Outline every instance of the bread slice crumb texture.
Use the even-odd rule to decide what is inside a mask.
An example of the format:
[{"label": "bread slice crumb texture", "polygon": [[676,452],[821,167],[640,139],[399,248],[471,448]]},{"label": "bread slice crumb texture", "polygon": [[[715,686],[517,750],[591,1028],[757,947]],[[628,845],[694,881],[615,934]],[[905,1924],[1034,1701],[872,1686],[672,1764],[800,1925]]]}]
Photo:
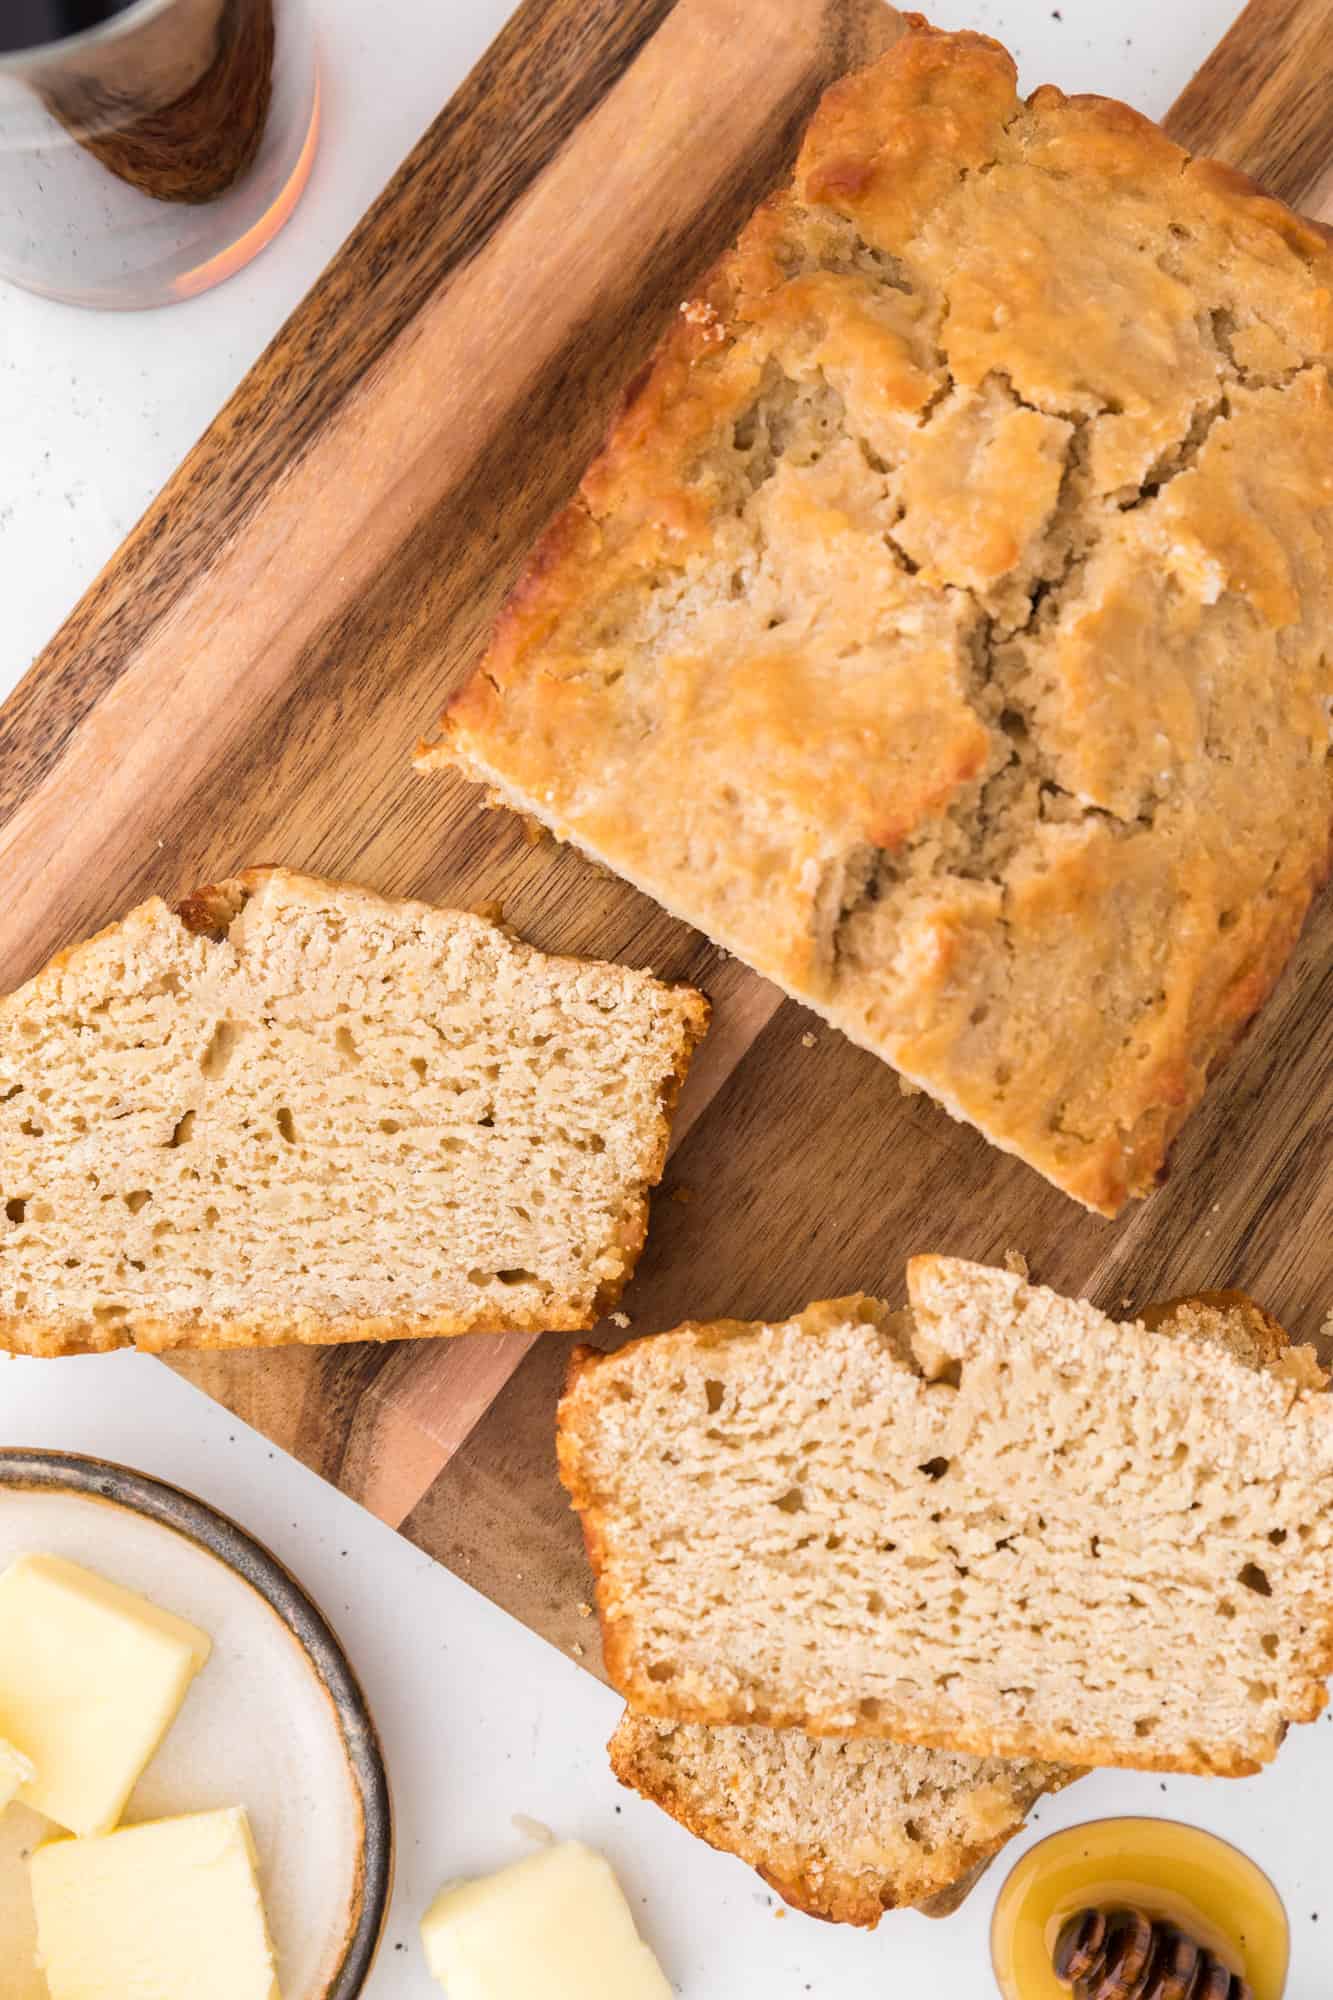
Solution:
[{"label": "bread slice crumb texture", "polygon": [[977,1755],[1239,1775],[1273,1758],[1288,1723],[1318,1716],[1333,1655],[1333,1406],[1323,1390],[1241,1361],[1220,1338],[1123,1324],[1000,1270],[929,1256],[909,1265],[910,1312],[861,1297],[819,1304],[786,1323],[693,1325],[575,1365],[559,1416],[561,1472],[581,1514],[597,1580],[608,1671],[635,1710],[671,1720],[806,1729],[818,1735],[889,1738]]},{"label": "bread slice crumb texture", "polygon": [[623,967],[546,957],[482,919],[275,870],[258,870],[190,898],[177,913],[156,899],[57,960],[0,1005],[0,1344],[21,1352],[54,1353],[137,1345],[244,1344],[589,1326],[618,1295],[643,1243],[648,1192],[664,1164],[671,1106],[708,1013],[702,996]]},{"label": "bread slice crumb texture", "polygon": [[866,1740],[817,1739],[800,1732],[747,1727],[716,1729],[625,1714],[609,1746],[612,1768],[623,1783],[636,1789],[710,1844],[746,1860],[792,1906],[824,1919],[873,1928],[885,1911],[908,1905],[926,1907],[958,1890],[1020,1828],[1035,1799],[1078,1775],[1046,1764],[966,1757],[933,1749]]}]

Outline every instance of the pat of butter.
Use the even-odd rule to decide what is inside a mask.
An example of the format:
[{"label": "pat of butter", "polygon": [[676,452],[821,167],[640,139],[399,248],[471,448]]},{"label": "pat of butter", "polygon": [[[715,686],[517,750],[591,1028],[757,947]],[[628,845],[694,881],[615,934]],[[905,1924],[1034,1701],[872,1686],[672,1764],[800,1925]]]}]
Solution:
[{"label": "pat of butter", "polygon": [[33,1779],[34,1773],[31,1763],[7,1741],[0,1737],[0,1812],[17,1796],[21,1786]]},{"label": "pat of butter", "polygon": [[671,2000],[671,1988],[648,1947],[638,1937],[627,1902],[607,1861],[591,1849],[573,1842],[552,1846],[488,1878],[451,1885],[442,1890],[423,1920],[422,1932],[429,1968],[454,2000],[580,2000]]},{"label": "pat of butter", "polygon": [[255,1851],[244,1809],[228,1808],[130,1826],[97,1838],[56,1840],[38,1848],[30,1865],[40,1961],[52,2000],[206,2000],[281,2000],[257,1875]]},{"label": "pat of butter", "polygon": [[60,1557],[33,1555],[18,1558],[0,1577],[0,1731],[30,1762],[36,1774],[19,1788],[22,1801],[78,1835],[96,1835],[115,1827],[132,1788],[175,1717],[192,1680],[208,1658],[212,1643],[202,1631],[144,1598]]}]

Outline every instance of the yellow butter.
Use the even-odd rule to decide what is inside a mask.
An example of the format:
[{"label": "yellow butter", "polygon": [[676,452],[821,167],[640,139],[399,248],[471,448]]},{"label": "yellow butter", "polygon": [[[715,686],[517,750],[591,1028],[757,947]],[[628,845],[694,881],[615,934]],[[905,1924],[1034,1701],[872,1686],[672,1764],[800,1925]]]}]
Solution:
[{"label": "yellow butter", "polygon": [[17,1796],[21,1787],[32,1779],[34,1775],[32,1764],[11,1744],[0,1737],[0,1812]]},{"label": "yellow butter", "polygon": [[281,2000],[258,1880],[254,1848],[244,1809],[229,1808],[125,1827],[95,1839],[59,1839],[38,1848],[31,1861],[31,1879],[39,1952],[51,2000],[237,2000]]},{"label": "yellow butter", "polygon": [[185,1620],[62,1557],[31,1555],[18,1558],[0,1577],[0,1731],[32,1765],[34,1773],[18,1790],[22,1801],[78,1835],[100,1834],[115,1826],[133,1786],[174,1719],[191,1682],[212,1650],[209,1638]]},{"label": "yellow butter", "polygon": [[421,1926],[429,1968],[454,2000],[580,2000],[671,2000],[671,1988],[648,1947],[639,1938],[627,1903],[607,1860],[587,1847],[573,1842],[551,1846],[493,1876],[446,1887],[434,1901]]}]

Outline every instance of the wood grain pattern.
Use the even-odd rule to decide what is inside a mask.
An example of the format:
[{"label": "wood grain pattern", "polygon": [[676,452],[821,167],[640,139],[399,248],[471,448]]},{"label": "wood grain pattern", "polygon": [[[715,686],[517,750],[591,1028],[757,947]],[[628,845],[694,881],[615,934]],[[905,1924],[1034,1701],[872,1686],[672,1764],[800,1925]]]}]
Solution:
[{"label": "wood grain pattern", "polygon": [[[413,778],[410,747],[472,662],[494,610],[541,523],[574,485],[615,397],[685,288],[783,168],[817,92],[894,30],[877,0],[528,0],[0,716],[0,984],[14,984],[54,949],[154,888],[170,894],[265,856],[448,903],[493,903],[540,946],[619,957],[706,985],[716,1020],[691,1077],[646,1253],[623,1307],[639,1332],[704,1313],[770,1314],[862,1285],[900,1296],[905,1257],[925,1247],[993,1259],[1020,1248],[1040,1278],[1116,1307],[1168,1292],[1238,1283],[1307,1335],[1327,1308],[1333,1193],[1325,1024],[1333,1007],[1333,903],[1326,897],[1264,1018],[1184,1134],[1169,1187],[1115,1224],[1083,1213],[1032,1173],[897,1084],[890,1072],[622,884],[479,802],[461,782]],[[557,1642],[596,1660],[578,1534],[553,1477],[550,1424],[569,1342],[478,1339],[412,1347],[183,1357],[177,1364],[195,1381]],[[1308,9],[1257,1],[1172,120],[1298,203],[1323,184],[1333,153],[1327,98],[1309,87]],[[1265,40],[1265,124],[1252,119],[1257,30]]]},{"label": "wood grain pattern", "polygon": [[1195,152],[1222,157],[1276,193],[1318,215],[1333,191],[1333,0],[1251,0],[1235,26],[1194,77],[1171,110],[1167,124],[1173,136]]}]

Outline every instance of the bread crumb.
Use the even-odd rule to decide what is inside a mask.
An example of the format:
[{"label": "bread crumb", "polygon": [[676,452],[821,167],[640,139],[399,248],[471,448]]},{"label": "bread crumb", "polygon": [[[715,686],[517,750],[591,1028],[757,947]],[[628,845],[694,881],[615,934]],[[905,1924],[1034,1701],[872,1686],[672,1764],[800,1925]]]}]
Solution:
[{"label": "bread crumb", "polygon": [[504,908],[500,901],[494,899],[472,906],[471,914],[498,926],[504,926]]},{"label": "bread crumb", "polygon": [[817,1038],[813,1032],[805,1032],[801,1038],[801,1043],[803,1047],[809,1049],[816,1046]]},{"label": "bread crumb", "polygon": [[570,1649],[573,1655],[580,1658],[585,1657],[586,1649],[582,1643],[575,1641],[572,1644]]},{"label": "bread crumb", "polygon": [[1123,1312],[1129,1312],[1133,1307],[1134,1302],[1131,1296],[1123,1296],[1119,1301],[1119,1309]]},{"label": "bread crumb", "polygon": [[788,1913],[786,1906],[778,1903],[773,1912],[775,1920],[785,1920]]},{"label": "bread crumb", "polygon": [[897,1080],[900,1093],[903,1097],[910,1098],[923,1093],[921,1087],[900,1074]]},{"label": "bread crumb", "polygon": [[694,1189],[687,1184],[679,1183],[671,1190],[671,1199],[677,1203],[688,1204],[694,1199]]},{"label": "bread crumb", "polygon": [[610,1314],[611,1323],[622,1329],[628,1329],[632,1323],[630,1317],[622,1311],[617,1310]]},{"label": "bread crumb", "polygon": [[535,847],[545,842],[554,843],[553,838],[544,824],[530,814],[519,814],[519,820],[524,840],[528,846]]},{"label": "bread crumb", "polygon": [[1030,1276],[1028,1261],[1022,1252],[1012,1248],[1005,1251],[1004,1256],[1004,1265],[1007,1270],[1025,1280]]},{"label": "bread crumb", "polygon": [[577,1615],[583,1619],[589,1619],[592,1615],[592,1605],[585,1601],[579,1601],[576,1606]]}]

